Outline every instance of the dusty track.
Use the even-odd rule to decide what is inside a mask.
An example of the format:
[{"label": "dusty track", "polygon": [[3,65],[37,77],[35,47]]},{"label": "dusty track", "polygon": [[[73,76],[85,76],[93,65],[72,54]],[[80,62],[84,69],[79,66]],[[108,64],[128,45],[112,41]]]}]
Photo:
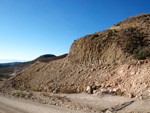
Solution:
[{"label": "dusty track", "polygon": [[17,99],[13,98],[8,98],[1,95],[0,96],[0,113],[86,113],[82,111],[69,110],[71,109],[63,108],[55,106],[40,104],[35,102],[31,102],[26,100]]}]

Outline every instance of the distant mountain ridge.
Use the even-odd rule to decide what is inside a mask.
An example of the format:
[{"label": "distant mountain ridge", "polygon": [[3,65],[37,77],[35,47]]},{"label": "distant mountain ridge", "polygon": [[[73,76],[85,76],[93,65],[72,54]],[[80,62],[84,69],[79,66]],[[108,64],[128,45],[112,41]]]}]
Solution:
[{"label": "distant mountain ridge", "polygon": [[23,62],[11,62],[9,63],[0,63],[0,65],[10,65],[11,66],[22,63]]},{"label": "distant mountain ridge", "polygon": [[42,55],[33,60],[24,62],[16,62],[4,63],[0,63],[0,78],[4,77],[5,78],[6,77],[7,78],[13,73],[15,72],[13,71],[20,71],[25,68],[29,66],[37,61],[41,59],[46,58],[57,57],[55,55],[51,54],[44,54],[46,55]]},{"label": "distant mountain ridge", "polygon": [[57,57],[55,55],[51,54],[44,54],[46,55],[42,55],[37,58],[34,60],[32,61],[36,61],[44,58]]}]

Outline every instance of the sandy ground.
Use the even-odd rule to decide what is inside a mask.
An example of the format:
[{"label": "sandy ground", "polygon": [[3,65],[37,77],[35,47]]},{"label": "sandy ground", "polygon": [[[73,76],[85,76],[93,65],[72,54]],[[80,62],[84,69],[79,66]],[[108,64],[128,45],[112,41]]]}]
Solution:
[{"label": "sandy ground", "polygon": [[77,110],[79,111],[72,110],[65,108],[49,105],[42,104],[38,103],[25,100],[21,99],[12,98],[8,98],[1,95],[0,96],[0,113],[84,113],[86,112],[82,111]]},{"label": "sandy ground", "polygon": [[124,109],[121,110],[117,113],[129,113],[133,112],[138,113],[150,113],[150,97],[149,99],[139,100],[135,101],[135,102],[128,106]]},{"label": "sandy ground", "polygon": [[[100,113],[150,113],[150,98],[140,100],[133,98],[129,98],[117,96],[113,96],[109,94],[102,93],[98,94],[88,94],[84,93],[74,94],[57,94],[47,93],[35,92],[33,97],[37,97],[36,98],[29,100],[31,99],[26,100],[22,98],[10,97],[6,97],[1,94],[0,95],[0,113],[89,113],[93,112]],[[55,105],[51,105],[49,104],[53,101],[54,101],[60,105],[58,107],[55,103]],[[32,101],[37,101],[35,102]]]},{"label": "sandy ground", "polygon": [[97,111],[101,109],[106,109],[111,108],[118,105],[118,106],[124,103],[134,101],[134,99],[127,98],[125,97],[117,96],[113,96],[109,94],[105,94],[101,93],[97,94],[91,94],[82,93],[78,94],[63,94],[61,95],[65,96],[73,102],[79,103],[80,105],[85,106],[89,106],[96,110]]}]

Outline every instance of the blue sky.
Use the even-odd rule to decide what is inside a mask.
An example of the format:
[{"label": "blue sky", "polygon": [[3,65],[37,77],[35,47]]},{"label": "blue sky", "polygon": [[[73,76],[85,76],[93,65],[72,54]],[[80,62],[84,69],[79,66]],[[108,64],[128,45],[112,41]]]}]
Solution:
[{"label": "blue sky", "polygon": [[45,54],[52,54],[59,55],[63,54],[68,53],[71,45],[73,41],[85,35],[94,33],[95,32],[107,29],[114,24],[129,17],[142,13],[146,13],[150,12],[150,0],[0,0],[0,62],[3,62],[9,59],[18,61],[19,60],[30,60],[34,59],[39,56]]}]

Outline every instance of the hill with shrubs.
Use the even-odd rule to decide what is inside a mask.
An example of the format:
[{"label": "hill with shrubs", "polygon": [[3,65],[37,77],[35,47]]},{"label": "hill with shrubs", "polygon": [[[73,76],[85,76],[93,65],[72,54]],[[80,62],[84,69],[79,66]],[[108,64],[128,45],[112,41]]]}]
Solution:
[{"label": "hill with shrubs", "polygon": [[52,54],[44,54],[46,55],[42,55],[35,59],[31,61],[23,62],[19,62],[5,63],[0,64],[0,79],[4,78],[8,78],[12,76],[11,74],[15,74],[19,72],[25,68],[29,66],[39,60],[47,58],[55,58],[56,56]]}]

